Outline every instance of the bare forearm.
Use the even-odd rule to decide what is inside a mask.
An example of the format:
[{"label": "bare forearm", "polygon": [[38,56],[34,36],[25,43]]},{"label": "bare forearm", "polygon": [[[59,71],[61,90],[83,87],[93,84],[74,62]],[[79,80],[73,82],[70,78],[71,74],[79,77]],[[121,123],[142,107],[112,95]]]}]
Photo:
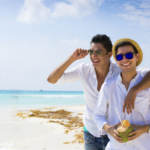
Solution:
[{"label": "bare forearm", "polygon": [[49,75],[47,80],[49,80],[47,81],[53,84],[57,82],[63,74],[64,72],[74,61],[70,56],[65,62],[58,67]]},{"label": "bare forearm", "polygon": [[133,90],[136,90],[134,91],[138,92],[147,88],[150,88],[150,72],[148,72],[145,76],[142,81],[135,86],[134,85]]},{"label": "bare forearm", "polygon": [[59,78],[63,75],[64,71],[75,61],[83,58],[87,56],[88,54],[88,50],[84,50],[84,49],[79,48],[77,49],[76,49],[70,57],[61,65],[52,72],[49,76],[47,80],[49,81],[47,82],[53,83],[53,84],[57,82]]},{"label": "bare forearm", "polygon": [[135,101],[137,93],[145,89],[150,88],[150,72],[148,72],[144,77],[141,82],[140,82],[135,86],[131,88],[126,97],[125,100],[123,108],[123,112],[125,112],[125,110],[126,110],[128,114],[132,112],[132,109],[134,109]]}]

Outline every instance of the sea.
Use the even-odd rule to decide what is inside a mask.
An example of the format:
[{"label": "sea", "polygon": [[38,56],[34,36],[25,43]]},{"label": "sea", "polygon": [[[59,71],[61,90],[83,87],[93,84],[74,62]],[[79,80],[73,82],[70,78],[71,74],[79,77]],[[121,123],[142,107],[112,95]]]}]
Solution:
[{"label": "sea", "polygon": [[83,91],[42,91],[44,90],[36,91],[32,91],[14,90],[0,90],[0,107],[25,107],[36,108],[53,106],[68,105],[80,105],[84,104],[84,102]]}]

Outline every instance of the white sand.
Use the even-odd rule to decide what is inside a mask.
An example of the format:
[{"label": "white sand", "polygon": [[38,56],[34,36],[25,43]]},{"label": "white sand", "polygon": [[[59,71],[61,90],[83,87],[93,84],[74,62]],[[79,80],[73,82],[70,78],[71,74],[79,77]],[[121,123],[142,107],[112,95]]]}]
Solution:
[{"label": "white sand", "polygon": [[[16,113],[20,111],[22,111],[22,109],[10,108],[9,109],[5,108],[1,108],[0,111],[0,150],[83,150],[84,145],[82,144],[77,143],[71,144],[64,144],[64,142],[68,142],[73,140],[74,136],[74,131],[68,134],[64,134],[65,128],[61,125],[54,123],[48,123],[48,120],[44,119],[35,118],[31,118],[23,119],[16,117]],[[84,109],[84,106],[80,105],[82,106],[69,106],[57,107],[57,109],[63,109],[79,113],[83,113]]]}]

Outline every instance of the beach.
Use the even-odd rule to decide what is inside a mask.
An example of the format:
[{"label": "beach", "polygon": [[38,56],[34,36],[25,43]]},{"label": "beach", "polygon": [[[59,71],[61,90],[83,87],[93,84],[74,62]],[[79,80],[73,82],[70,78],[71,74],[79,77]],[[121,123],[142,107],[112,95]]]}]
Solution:
[{"label": "beach", "polygon": [[76,149],[80,150],[84,148],[83,139],[83,125],[82,120],[84,109],[84,105],[76,105],[72,106],[57,106],[53,107],[53,106],[45,108],[21,108],[17,107],[7,108],[0,108],[0,134],[1,132],[0,141],[0,150],[35,150],[33,149],[40,150],[76,150]]}]

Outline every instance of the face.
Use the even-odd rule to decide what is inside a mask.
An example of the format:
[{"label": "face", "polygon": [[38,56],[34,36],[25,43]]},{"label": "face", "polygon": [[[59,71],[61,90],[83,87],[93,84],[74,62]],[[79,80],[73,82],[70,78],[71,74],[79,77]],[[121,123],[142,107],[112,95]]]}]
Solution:
[{"label": "face", "polygon": [[90,58],[92,62],[95,67],[97,66],[101,66],[104,65],[109,62],[111,55],[110,51],[109,53],[108,53],[101,43],[91,43],[91,49],[93,52],[94,53],[90,54]]},{"label": "face", "polygon": [[[120,67],[123,72],[128,72],[132,71],[136,69],[136,65],[138,60],[138,54],[135,54],[134,51],[133,47],[129,45],[127,45],[125,46],[119,47],[118,49],[117,56],[119,54],[123,54],[124,55],[122,60],[118,61],[117,62],[118,66]],[[132,59],[128,59],[125,57],[125,53],[126,54],[130,52],[134,53],[133,54],[133,58]]]}]

